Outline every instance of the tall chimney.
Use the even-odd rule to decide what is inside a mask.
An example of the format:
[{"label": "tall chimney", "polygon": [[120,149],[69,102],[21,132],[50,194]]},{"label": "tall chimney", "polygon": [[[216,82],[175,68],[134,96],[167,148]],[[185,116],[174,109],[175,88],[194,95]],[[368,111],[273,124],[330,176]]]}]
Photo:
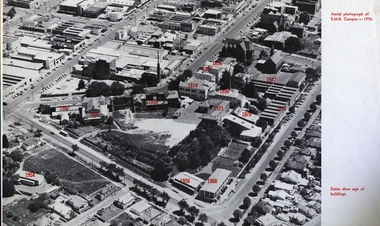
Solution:
[{"label": "tall chimney", "polygon": [[159,55],[159,51],[157,51],[157,77],[158,83],[160,80],[160,70]]}]

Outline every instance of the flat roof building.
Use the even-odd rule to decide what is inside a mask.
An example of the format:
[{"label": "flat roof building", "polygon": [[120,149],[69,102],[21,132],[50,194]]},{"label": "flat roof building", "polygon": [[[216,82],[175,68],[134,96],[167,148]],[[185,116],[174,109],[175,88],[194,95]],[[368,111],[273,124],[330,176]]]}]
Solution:
[{"label": "flat roof building", "polygon": [[232,172],[228,170],[217,168],[214,172],[209,178],[207,182],[204,184],[200,190],[199,195],[200,199],[210,202],[217,201],[222,193],[223,193],[223,190],[227,184],[232,174]]},{"label": "flat roof building", "polygon": [[192,194],[196,192],[204,182],[204,180],[192,174],[185,172],[181,172],[171,178],[173,184],[178,185],[179,186],[176,186],[188,193],[190,193]]}]

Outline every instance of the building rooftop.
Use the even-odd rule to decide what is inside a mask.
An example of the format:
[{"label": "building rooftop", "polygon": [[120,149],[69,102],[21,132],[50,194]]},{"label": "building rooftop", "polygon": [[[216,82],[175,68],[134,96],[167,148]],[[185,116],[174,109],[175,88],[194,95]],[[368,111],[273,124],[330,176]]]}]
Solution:
[{"label": "building rooftop", "polygon": [[[194,175],[187,172],[181,172],[179,173],[173,177],[171,178],[177,182],[184,184],[185,186],[189,186],[193,189],[197,189],[204,181],[204,180]],[[185,183],[181,181],[185,179],[190,183]]]},{"label": "building rooftop", "polygon": [[209,178],[215,178],[217,179],[216,183],[205,183],[200,190],[207,191],[207,192],[216,193],[223,184],[228,177],[232,174],[232,172],[228,170],[217,168],[214,172]]}]

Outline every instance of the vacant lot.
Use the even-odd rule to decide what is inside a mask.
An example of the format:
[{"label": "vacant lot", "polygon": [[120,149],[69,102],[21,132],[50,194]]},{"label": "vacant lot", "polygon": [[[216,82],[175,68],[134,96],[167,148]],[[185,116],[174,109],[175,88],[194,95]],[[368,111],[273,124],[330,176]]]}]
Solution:
[{"label": "vacant lot", "polygon": [[56,174],[59,178],[59,180],[65,188],[70,188],[70,190],[75,191],[84,195],[88,195],[96,191],[104,186],[109,183],[108,181],[103,178],[99,175],[87,168],[81,164],[73,160],[67,156],[59,152],[54,149],[48,149],[44,150],[37,154],[25,159],[23,170],[28,171],[37,172],[37,173],[49,171]]},{"label": "vacant lot", "polygon": [[27,225],[35,221],[39,218],[44,215],[49,211],[43,208],[34,213],[30,212],[27,208],[31,202],[27,199],[25,198],[21,200],[14,204],[10,204],[6,206],[3,206],[4,210],[3,222],[7,225],[12,226],[10,225],[21,226]]}]

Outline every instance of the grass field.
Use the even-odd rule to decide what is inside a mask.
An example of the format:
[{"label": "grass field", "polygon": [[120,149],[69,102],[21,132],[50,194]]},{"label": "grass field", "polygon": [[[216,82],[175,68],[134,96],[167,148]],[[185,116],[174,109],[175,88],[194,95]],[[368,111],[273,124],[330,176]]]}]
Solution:
[{"label": "grass field", "polygon": [[[45,209],[41,209],[34,213],[30,212],[27,208],[31,202],[31,201],[25,198],[20,200],[15,204],[10,204],[6,206],[3,207],[4,214],[3,219],[3,223],[10,226],[14,225],[15,226],[24,226],[35,221],[39,218],[44,215],[49,211]],[[18,221],[14,221],[13,219],[16,215],[20,218]]]},{"label": "grass field", "polygon": [[88,195],[96,191],[104,186],[109,183],[109,182],[99,175],[87,168],[81,164],[71,159],[70,157],[59,152],[54,149],[48,149],[42,151],[35,155],[31,156],[26,159],[24,163],[23,170],[35,172],[39,173],[48,170],[55,173],[59,177],[60,181],[66,188],[69,187],[75,191],[84,195]]}]

